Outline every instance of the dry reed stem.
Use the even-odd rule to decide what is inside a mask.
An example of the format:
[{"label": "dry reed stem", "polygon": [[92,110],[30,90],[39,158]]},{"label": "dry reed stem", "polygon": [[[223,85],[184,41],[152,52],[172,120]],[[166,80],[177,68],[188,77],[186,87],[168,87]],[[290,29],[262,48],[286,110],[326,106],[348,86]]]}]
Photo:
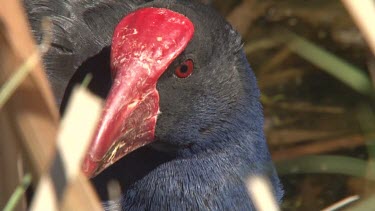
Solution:
[{"label": "dry reed stem", "polygon": [[375,29],[374,25],[375,21],[375,2],[372,0],[341,0],[353,18],[356,24],[361,31],[370,48],[371,49],[373,54],[375,55]]},{"label": "dry reed stem", "polygon": [[294,129],[287,128],[285,129],[275,129],[271,130],[267,133],[268,141],[269,146],[274,147],[278,147],[299,144],[304,144],[307,142],[318,140],[330,140],[330,139],[347,135],[347,131],[343,130],[322,130],[316,129],[312,130],[304,129]]},{"label": "dry reed stem", "polygon": [[[76,88],[73,93],[65,115],[62,121],[58,135],[58,142],[57,144],[60,158],[61,158],[64,177],[66,178],[67,184],[72,183],[79,179],[81,172],[81,163],[84,157],[99,118],[101,113],[101,100],[91,94],[83,88]],[[58,200],[56,193],[64,190],[56,190],[53,184],[54,180],[50,178],[50,175],[44,175],[37,190],[31,210],[56,210],[59,206],[56,204]],[[66,197],[71,200],[75,200],[74,205],[69,203],[65,205],[66,209],[78,206],[84,202],[85,206],[80,206],[80,210],[100,210],[100,205],[95,203],[95,200],[91,203],[87,203],[93,196],[87,198],[83,197],[83,200],[76,201],[76,197]],[[79,194],[81,196],[85,196],[85,194]],[[89,185],[86,189],[90,187]],[[49,200],[44,199],[49,198]]]},{"label": "dry reed stem", "polygon": [[248,193],[250,197],[254,203],[256,210],[261,211],[279,211],[280,209],[273,194],[270,183],[266,178],[259,176],[252,176],[247,179],[246,184],[248,192]]},{"label": "dry reed stem", "polygon": [[[4,131],[8,134],[6,139],[0,138],[1,148],[9,150],[13,143],[18,143],[17,149],[20,145],[26,160],[29,162],[33,175],[33,177],[36,181],[47,170],[54,155],[55,149],[55,140],[59,117],[55,102],[40,62],[37,62],[36,66],[19,86],[13,95],[9,98],[1,112],[0,118],[6,123],[0,125],[0,134],[4,135]],[[2,47],[0,49],[0,84],[4,84],[13,74],[13,70],[17,69],[21,64],[35,52],[36,48],[27,23],[20,1],[12,1],[0,0],[0,23],[2,23],[0,33]],[[73,183],[73,187],[69,186],[66,195],[63,199],[62,206],[71,208],[78,207],[86,207],[86,210],[100,210],[100,205],[86,177],[80,173]],[[6,165],[15,166],[17,162],[14,160]],[[20,175],[14,175],[13,178],[17,178]]]},{"label": "dry reed stem", "polygon": [[[54,152],[54,141],[58,123],[58,112],[50,89],[38,58],[38,62],[25,80],[18,86],[14,95],[10,97],[5,106],[1,111],[3,115],[8,123],[15,138],[14,140],[2,140],[5,148],[12,142],[20,143],[19,144],[25,153],[25,160],[31,161],[30,162],[34,176],[36,180],[47,167],[48,163]],[[0,10],[0,19],[4,24],[4,43],[6,44],[1,46],[7,46],[8,51],[1,54],[0,69],[0,84],[4,84],[13,75],[15,70],[23,64],[36,50],[31,34],[28,29],[28,26],[21,5],[19,1],[8,1],[0,0],[1,7]]]},{"label": "dry reed stem", "polygon": [[[231,11],[231,12],[227,17],[227,19],[242,36],[246,35],[247,32],[255,20],[262,14],[264,14],[264,12],[269,6],[269,2],[258,2],[255,0],[244,0],[241,4]],[[251,12],[248,11],[253,11]]]},{"label": "dry reed stem", "polygon": [[357,195],[353,195],[355,196],[350,196],[343,199],[333,204],[328,207],[323,209],[322,211],[332,211],[341,209],[349,204],[354,202],[358,200],[360,197]]},{"label": "dry reed stem", "polygon": [[330,152],[342,149],[347,149],[354,148],[359,146],[363,146],[365,143],[365,137],[362,135],[354,135],[350,136],[318,141],[316,141],[300,146],[285,148],[278,150],[273,151],[272,155],[272,159],[276,161],[290,159],[306,155],[310,155],[315,154]]}]

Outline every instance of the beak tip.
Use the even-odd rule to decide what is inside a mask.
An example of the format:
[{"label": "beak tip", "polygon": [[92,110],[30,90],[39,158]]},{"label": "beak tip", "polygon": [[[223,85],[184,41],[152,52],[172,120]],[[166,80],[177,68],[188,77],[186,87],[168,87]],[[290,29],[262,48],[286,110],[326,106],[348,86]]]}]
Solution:
[{"label": "beak tip", "polygon": [[89,159],[91,158],[86,157],[83,162],[82,166],[82,170],[85,175],[89,178],[93,177],[95,172],[96,172],[96,163],[91,160]]}]

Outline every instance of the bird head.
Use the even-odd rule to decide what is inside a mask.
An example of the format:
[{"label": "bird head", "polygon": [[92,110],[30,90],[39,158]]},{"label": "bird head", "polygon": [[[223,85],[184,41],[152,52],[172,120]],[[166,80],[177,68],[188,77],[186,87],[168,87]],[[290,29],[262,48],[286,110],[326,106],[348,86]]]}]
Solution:
[{"label": "bird head", "polygon": [[259,91],[256,85],[256,81],[243,53],[241,39],[237,32],[220,16],[207,7],[191,2],[172,0],[170,1],[156,1],[147,4],[126,15],[115,28],[111,48],[111,71],[113,79],[113,84],[110,91],[97,129],[84,161],[83,170],[88,176],[94,176],[122,157],[140,147],[152,142],[159,143],[166,148],[172,148],[178,153],[184,154],[207,150],[223,144],[227,139],[228,130],[244,127],[244,130],[262,131],[262,113],[259,101]]}]

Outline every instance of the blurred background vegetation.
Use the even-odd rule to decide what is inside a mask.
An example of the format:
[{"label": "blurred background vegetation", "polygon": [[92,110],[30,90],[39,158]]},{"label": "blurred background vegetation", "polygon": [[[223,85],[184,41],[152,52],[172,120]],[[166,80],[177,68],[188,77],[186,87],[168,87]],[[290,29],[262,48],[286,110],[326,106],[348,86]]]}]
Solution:
[{"label": "blurred background vegetation", "polygon": [[[265,113],[265,130],[269,146],[285,189],[285,195],[281,210],[337,210],[328,207],[346,199],[353,199],[354,203],[349,203],[349,210],[375,210],[375,173],[374,162],[375,148],[374,144],[375,136],[375,105],[373,85],[375,81],[375,58],[367,43],[343,4],[344,1],[308,0],[201,0],[210,4],[229,20],[243,36],[244,48],[250,63],[257,76],[262,95],[262,101]],[[20,198],[31,180],[30,175],[26,175],[19,189],[16,189],[16,198]],[[6,101],[0,99],[0,105]]]},{"label": "blurred background vegetation", "polygon": [[[320,210],[348,197],[357,196],[363,201],[370,198],[374,188],[371,163],[375,122],[373,90],[372,85],[375,80],[375,59],[366,42],[341,1],[311,0],[306,1],[296,0],[214,0],[209,2],[234,25],[243,37],[245,50],[249,61],[258,78],[258,82],[262,93],[262,101],[265,112],[265,130],[269,146],[280,173],[285,190],[285,195],[282,210]],[[375,204],[369,206],[374,208]]]}]

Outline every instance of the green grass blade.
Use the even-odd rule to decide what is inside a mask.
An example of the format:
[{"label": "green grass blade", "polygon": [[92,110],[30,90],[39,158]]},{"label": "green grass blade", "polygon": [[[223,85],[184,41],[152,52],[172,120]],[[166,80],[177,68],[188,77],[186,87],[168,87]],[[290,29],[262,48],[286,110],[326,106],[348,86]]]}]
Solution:
[{"label": "green grass blade", "polygon": [[17,205],[19,201],[22,197],[24,193],[30,184],[32,180],[32,177],[30,173],[27,173],[23,178],[20,185],[18,186],[11,196],[3,210],[4,211],[10,211],[14,210]]},{"label": "green grass blade", "polygon": [[86,88],[87,88],[91,81],[93,77],[94,76],[90,73],[88,74],[87,74],[82,82],[81,86],[85,87]]},{"label": "green grass blade", "polygon": [[346,84],[358,92],[365,95],[373,95],[373,87],[369,78],[365,73],[365,72],[333,54],[309,41],[295,34],[291,34],[291,38],[292,38],[288,44],[288,46],[291,50],[297,54],[315,65],[319,67],[339,80]]},{"label": "green grass blade", "polygon": [[0,110],[12,95],[19,86],[33,69],[36,65],[38,61],[38,52],[34,52],[29,58],[27,58],[26,62],[21,65],[22,66],[18,68],[13,75],[6,83],[1,86],[0,91]]},{"label": "green grass blade", "polygon": [[293,174],[319,173],[330,174],[338,174],[357,177],[363,177],[370,180],[375,180],[375,178],[370,176],[366,174],[367,162],[360,159],[342,156],[326,156],[320,155],[318,156],[307,156],[299,158],[292,160],[283,161],[276,163],[276,167],[280,175]]}]

